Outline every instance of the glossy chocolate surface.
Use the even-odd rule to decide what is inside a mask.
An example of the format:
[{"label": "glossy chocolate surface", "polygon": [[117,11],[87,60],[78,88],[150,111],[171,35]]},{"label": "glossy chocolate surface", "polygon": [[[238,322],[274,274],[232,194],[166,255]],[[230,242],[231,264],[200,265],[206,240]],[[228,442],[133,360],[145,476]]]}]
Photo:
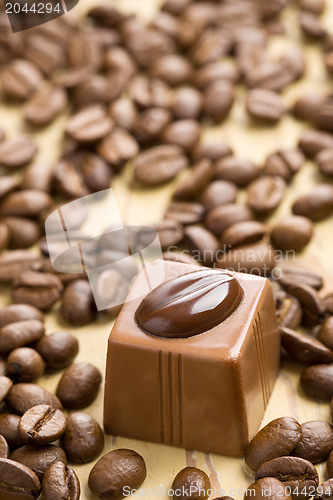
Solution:
[{"label": "glossy chocolate surface", "polygon": [[237,279],[230,275],[218,270],[208,269],[204,269],[179,276],[160,285],[147,295],[140,304],[135,314],[136,322],[143,331],[159,337],[184,338],[203,333],[220,324],[236,310],[242,300],[243,292]]}]

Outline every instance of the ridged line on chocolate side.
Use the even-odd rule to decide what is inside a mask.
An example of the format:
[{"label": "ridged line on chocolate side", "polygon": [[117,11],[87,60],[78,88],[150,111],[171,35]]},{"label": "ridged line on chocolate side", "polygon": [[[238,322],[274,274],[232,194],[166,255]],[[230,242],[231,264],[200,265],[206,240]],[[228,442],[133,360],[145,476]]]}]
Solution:
[{"label": "ridged line on chocolate side", "polygon": [[257,357],[259,371],[259,375],[261,384],[264,407],[265,409],[267,405],[269,397],[269,393],[267,393],[267,379],[266,372],[263,359],[262,340],[263,335],[262,334],[261,321],[258,320],[258,317],[256,317],[253,324],[253,333],[255,341]]}]

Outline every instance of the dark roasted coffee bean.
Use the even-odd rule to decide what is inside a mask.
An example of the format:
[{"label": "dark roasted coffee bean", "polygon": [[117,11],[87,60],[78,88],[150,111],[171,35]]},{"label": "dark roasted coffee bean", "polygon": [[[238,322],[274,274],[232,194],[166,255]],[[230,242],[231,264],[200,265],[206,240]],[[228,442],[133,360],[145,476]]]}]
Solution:
[{"label": "dark roasted coffee bean", "polygon": [[34,406],[39,405],[47,405],[51,406],[55,409],[62,409],[62,405],[57,397],[39,385],[28,383],[18,383],[13,386],[7,397],[8,403],[14,411],[21,415]]},{"label": "dark roasted coffee bean", "polygon": [[0,222],[0,251],[7,248],[10,239],[10,235],[8,227],[4,222]]},{"label": "dark roasted coffee bean", "polygon": [[297,215],[302,215],[314,221],[322,219],[329,216],[333,211],[333,187],[328,184],[322,184],[314,187],[312,191],[302,196],[295,201],[292,207],[293,213]]},{"label": "dark roasted coffee bean", "polygon": [[6,196],[0,204],[0,216],[36,217],[44,210],[50,207],[52,203],[52,199],[48,194],[41,191],[30,189],[32,190],[24,190],[12,193]]},{"label": "dark roasted coffee bean", "polygon": [[191,49],[190,57],[196,66],[202,66],[219,60],[230,52],[233,42],[232,35],[228,30],[217,27],[209,27],[204,31]]},{"label": "dark roasted coffee bean", "polygon": [[65,431],[66,425],[66,418],[63,412],[58,409],[54,409],[50,406],[46,405],[37,405],[25,412],[20,419],[19,428],[19,434],[24,442],[35,445],[45,445],[53,442],[60,438]]},{"label": "dark roasted coffee bean", "polygon": [[139,147],[136,141],[127,131],[120,128],[115,128],[111,133],[104,137],[97,147],[97,152],[110,164],[116,169],[120,167],[128,161],[134,158],[139,153]]},{"label": "dark roasted coffee bean", "polygon": [[325,101],[325,97],[319,93],[315,92],[308,92],[303,94],[296,100],[294,104],[293,111],[295,117],[301,120],[305,120],[312,121],[313,117],[317,111],[324,102]]},{"label": "dark roasted coffee bean", "polygon": [[142,111],[137,117],[133,132],[136,138],[140,144],[148,144],[158,139],[161,135],[166,126],[170,124],[172,116],[170,111],[162,108],[149,108],[149,109]]},{"label": "dark roasted coffee bean", "polygon": [[72,413],[67,419],[67,424],[65,432],[62,437],[61,441],[61,445],[64,450],[69,461],[73,463],[87,463],[95,460],[102,451],[104,447],[104,434],[102,429],[94,418],[87,414],[82,412],[75,413]]},{"label": "dark roasted coffee bean", "polygon": [[265,121],[274,123],[280,120],[286,111],[286,107],[283,100],[280,95],[275,92],[269,90],[261,89],[255,89],[248,92],[246,98],[246,108],[248,113],[254,118]]},{"label": "dark roasted coffee bean", "polygon": [[321,421],[312,421],[301,424],[302,438],[293,450],[293,455],[306,459],[313,463],[321,462],[327,459],[333,448],[333,427],[329,423]]},{"label": "dark roasted coffee bean", "polygon": [[333,135],[326,132],[315,130],[307,130],[303,132],[298,143],[299,148],[303,151],[306,156],[313,157],[319,152],[323,149],[332,148],[333,146]]},{"label": "dark roasted coffee bean", "polygon": [[328,500],[332,498],[333,485],[333,481],[332,479],[328,479],[319,485],[316,490],[316,494],[314,498],[316,500]]},{"label": "dark roasted coffee bean", "polygon": [[222,233],[220,240],[223,248],[227,250],[231,248],[252,243],[262,239],[264,235],[267,231],[267,227],[263,224],[259,222],[255,221],[244,221],[232,225]]},{"label": "dark roasted coffee bean", "polygon": [[0,404],[4,401],[8,394],[12,386],[12,382],[8,377],[4,376],[0,376]]},{"label": "dark roasted coffee bean", "polygon": [[96,309],[90,285],[86,280],[77,280],[70,283],[66,288],[62,296],[61,313],[65,320],[74,325],[82,325],[87,324],[94,320],[96,313]]},{"label": "dark roasted coffee bean", "polygon": [[101,67],[103,58],[101,47],[96,38],[92,36],[92,33],[82,30],[72,35],[68,48],[68,53],[69,65],[72,67],[89,67],[97,70]]},{"label": "dark roasted coffee bean", "polygon": [[[333,453],[331,452],[328,458],[327,465],[327,474],[328,478],[333,478]],[[331,404],[331,416],[332,414],[332,402]]]},{"label": "dark roasted coffee bean", "polygon": [[69,333],[65,331],[57,331],[40,339],[35,346],[36,349],[49,367],[56,368],[63,368],[72,362],[78,353],[79,349],[79,345],[77,339]]},{"label": "dark roasted coffee bean", "polygon": [[94,105],[87,107],[73,115],[67,123],[66,132],[71,138],[81,143],[89,143],[98,141],[110,133],[113,128],[114,124],[111,118],[107,114],[104,108],[98,105]]},{"label": "dark roasted coffee bean", "polygon": [[188,161],[186,157],[184,156],[181,148],[175,145],[163,145],[152,148],[140,153],[133,162],[134,174],[136,180],[143,184],[150,185],[157,185],[172,180],[179,172],[187,167]]},{"label": "dark roasted coffee bean", "polygon": [[[120,74],[124,78],[126,82],[131,78],[137,73],[137,67],[135,62],[128,52],[123,47],[114,46],[109,48],[106,52],[104,61],[104,65],[107,70],[109,70],[111,75],[116,74]],[[116,97],[114,96],[109,99],[112,100]]]},{"label": "dark roasted coffee bean", "polygon": [[40,310],[32,306],[20,304],[13,304],[0,308],[0,328],[8,324],[13,323],[20,321],[32,319],[38,320],[42,322],[44,321],[44,317]]},{"label": "dark roasted coffee bean", "polygon": [[278,176],[263,176],[251,183],[248,188],[247,198],[247,202],[249,206],[254,212],[260,216],[267,216],[273,212],[280,204],[284,196],[286,188],[286,184],[282,178]]},{"label": "dark roasted coffee bean", "polygon": [[45,88],[40,90],[29,99],[24,106],[23,110],[24,118],[27,122],[33,125],[42,126],[52,122],[64,109],[67,103],[67,95],[63,89],[55,87]]},{"label": "dark roasted coffee bean", "polygon": [[265,163],[263,167],[263,173],[267,175],[276,176],[282,177],[288,183],[294,175],[298,172],[304,163],[305,159],[303,153],[298,149],[291,150],[282,149],[270,155],[266,158]]},{"label": "dark roasted coffee bean", "polygon": [[174,52],[174,48],[175,48],[173,40],[163,33],[153,29],[145,28],[143,30],[132,34],[125,42],[126,46],[139,66],[144,69],[151,67],[154,63],[165,55]]},{"label": "dark roasted coffee bean", "polygon": [[246,448],[245,457],[245,461],[250,468],[255,471],[264,463],[275,458],[291,454],[291,452],[300,441],[302,437],[301,425],[293,417],[280,417],[270,422],[257,433]]},{"label": "dark roasted coffee bean", "polygon": [[109,110],[111,116],[117,126],[123,129],[128,131],[132,131],[134,127],[136,121],[137,115],[137,111],[134,104],[130,99],[126,98],[119,98],[119,99],[111,103]]},{"label": "dark roasted coffee bean", "polygon": [[290,488],[290,496],[295,500],[298,498],[303,498],[304,500],[311,497],[311,490],[314,490],[318,485],[319,480],[316,468],[307,460],[297,457],[286,456],[273,459],[260,466],[256,473],[255,478],[256,480],[264,478],[273,477],[282,482],[287,492]]},{"label": "dark roasted coffee bean", "polygon": [[271,273],[275,266],[275,253],[270,246],[262,242],[260,242],[249,245],[244,245],[230,250],[225,254],[220,252],[215,265],[220,268],[232,270],[238,272],[242,272],[268,277]]},{"label": "dark roasted coffee bean", "polygon": [[259,173],[259,169],[252,162],[236,157],[230,156],[221,160],[216,163],[216,170],[215,177],[218,179],[226,180],[235,184],[240,187],[244,187],[253,181],[258,177]]},{"label": "dark roasted coffee bean", "polygon": [[333,148],[329,148],[331,149],[324,149],[322,150],[316,155],[315,160],[319,168],[320,172],[332,178],[333,174]]},{"label": "dark roasted coffee bean", "polygon": [[298,299],[286,293],[285,291],[280,290],[274,294],[276,313],[277,322],[280,327],[283,327],[295,329],[300,325],[302,318],[302,309]]},{"label": "dark roasted coffee bean", "polygon": [[333,313],[333,293],[331,292],[329,292],[323,297],[322,298],[323,303],[327,313],[332,315]]},{"label": "dark roasted coffee bean", "polygon": [[162,134],[162,141],[167,144],[170,144],[181,147],[183,149],[188,152],[199,142],[201,133],[201,128],[200,123],[194,120],[179,120],[168,125],[164,130]]},{"label": "dark roasted coffee bean", "polygon": [[317,128],[331,132],[333,127],[333,112],[332,97],[330,96],[325,99],[323,103],[319,105],[314,114],[311,121]]},{"label": "dark roasted coffee bean", "polygon": [[18,217],[5,217],[0,220],[4,223],[8,230],[9,242],[9,247],[12,249],[24,249],[28,248],[32,246],[37,242],[41,235],[41,231],[40,226],[37,222],[24,218]]},{"label": "dark roasted coffee bean", "polygon": [[35,473],[29,468],[12,460],[5,458],[0,458],[0,475],[1,479],[0,488],[0,496],[5,500],[16,500],[20,499],[25,500],[31,500],[36,499],[39,497],[41,489],[41,485],[39,480]]},{"label": "dark roasted coffee bean", "polygon": [[184,225],[195,224],[202,221],[205,213],[205,209],[200,203],[192,202],[171,202],[165,214],[165,218],[174,220]]},{"label": "dark roasted coffee bean", "polygon": [[248,221],[253,219],[251,212],[246,207],[230,203],[232,204],[219,205],[211,209],[207,215],[205,219],[205,226],[211,231],[215,234],[220,237],[224,231],[234,224],[239,222]]},{"label": "dark roasted coffee bean", "polygon": [[42,76],[39,70],[31,63],[22,59],[16,59],[3,68],[1,76],[2,86],[3,90],[8,96],[19,99],[26,99],[36,90],[41,83],[42,79]]},{"label": "dark roasted coffee bean", "polygon": [[192,199],[203,191],[211,179],[213,174],[213,171],[211,161],[207,159],[201,160],[192,167],[187,177],[182,180],[177,184],[172,196],[174,200],[183,201],[187,201]]},{"label": "dark roasted coffee bean", "polygon": [[316,290],[320,290],[323,286],[323,280],[322,276],[314,272],[299,266],[293,265],[285,265],[279,269],[280,272],[277,278],[280,285],[288,291],[289,287],[295,285],[296,283],[310,286]]},{"label": "dark roasted coffee bean", "polygon": [[192,157],[194,161],[198,161],[202,159],[208,159],[214,162],[218,160],[226,157],[232,155],[232,150],[229,145],[221,140],[215,140],[217,141],[209,140],[211,141],[200,142],[192,151]]},{"label": "dark roasted coffee bean", "polygon": [[127,485],[131,489],[137,489],[144,481],[147,473],[145,463],[142,457],[134,451],[125,449],[118,449],[110,452],[103,456],[95,465],[89,474],[88,485],[90,490],[98,496],[106,500],[121,500],[124,495],[124,489]]},{"label": "dark roasted coffee bean", "polygon": [[165,82],[171,86],[177,86],[182,85],[189,82],[192,72],[192,66],[188,60],[184,57],[179,55],[173,54],[169,54],[171,55],[166,55],[156,60],[152,67],[150,69],[150,75]]},{"label": "dark roasted coffee bean", "polygon": [[332,363],[333,359],[333,352],[318,340],[308,335],[303,334],[291,329],[282,327],[280,329],[282,345],[291,357],[302,364],[311,365],[325,363]]},{"label": "dark roasted coffee bean", "polygon": [[89,10],[88,15],[90,17],[97,22],[97,23],[107,27],[111,27],[115,26],[126,18],[124,14],[122,13],[112,5],[108,4],[98,5],[93,7]]},{"label": "dark roasted coffee bean", "polygon": [[14,414],[2,413],[0,415],[0,434],[5,438],[11,449],[14,449],[23,445],[24,444],[21,439],[18,432],[18,427],[20,419],[20,416]]},{"label": "dark roasted coffee bean", "polygon": [[303,322],[309,326],[313,326],[321,322],[323,318],[325,311],[323,304],[317,293],[315,289],[308,285],[300,284],[295,283],[288,288],[288,293],[296,297],[299,301],[302,307],[303,311]]},{"label": "dark roasted coffee bean", "polygon": [[41,273],[30,271],[25,271],[12,282],[12,297],[14,303],[23,303],[31,305],[43,310],[48,309],[58,300],[63,290],[63,287],[61,282],[57,276],[49,273]]},{"label": "dark roasted coffee bean", "polygon": [[310,396],[316,399],[323,400],[330,400],[333,395],[333,364],[320,364],[318,365],[314,365],[307,368],[302,372],[301,379],[301,386],[305,393]]},{"label": "dark roasted coffee bean", "polygon": [[172,100],[169,86],[160,80],[156,79],[150,79],[139,74],[138,76],[134,77],[130,83],[128,88],[130,96],[134,102],[140,109],[144,109],[152,107],[170,108]]},{"label": "dark roasted coffee bean", "polygon": [[65,408],[74,409],[80,409],[89,406],[96,398],[102,379],[100,371],[94,366],[88,363],[80,362],[81,363],[76,363],[67,368],[59,382],[57,389],[57,395]]},{"label": "dark roasted coffee bean", "polygon": [[39,377],[44,373],[44,362],[40,354],[33,349],[26,347],[23,347],[12,350],[7,359],[7,374],[11,377],[17,382],[30,382]]},{"label": "dark roasted coffee bean", "polygon": [[246,74],[246,85],[250,88],[258,88],[278,92],[282,91],[284,88],[295,80],[295,73],[290,71],[290,68],[281,62],[277,62],[266,59],[259,64],[249,70]]},{"label": "dark roasted coffee bean", "polygon": [[37,146],[33,139],[29,136],[21,136],[14,139],[7,140],[0,143],[0,165],[1,165],[7,168],[16,168],[21,167],[25,165],[31,161],[37,152]]},{"label": "dark roasted coffee bean", "polygon": [[197,90],[191,87],[182,87],[176,91],[172,108],[172,111],[176,119],[186,120],[189,119],[199,119],[201,113],[202,105],[202,97],[201,93]]},{"label": "dark roasted coffee bean", "polygon": [[29,319],[11,323],[4,326],[0,329],[0,354],[6,354],[19,347],[25,346],[37,341],[44,335],[45,331],[43,323],[41,321],[33,319]]},{"label": "dark roasted coffee bean", "polygon": [[223,205],[232,204],[236,201],[237,195],[237,187],[232,183],[228,181],[218,180],[209,184],[203,192],[200,198],[200,201],[207,211],[209,211],[216,207]]},{"label": "dark roasted coffee bean", "polygon": [[217,239],[214,234],[209,231],[201,226],[189,225],[184,230],[184,241],[185,245],[190,251],[193,257],[201,262],[205,265],[210,266],[213,264],[216,258],[216,254],[219,248],[219,243]]},{"label": "dark roasted coffee bean", "polygon": [[194,84],[199,90],[203,90],[216,81],[221,80],[229,81],[231,83],[238,83],[240,76],[239,71],[235,63],[228,60],[224,61],[216,61],[205,65],[196,70],[192,76],[192,80]]},{"label": "dark roasted coffee bean", "polygon": [[83,82],[76,86],[72,94],[72,100],[76,108],[80,109],[89,106],[107,104],[117,98],[121,95],[127,83],[127,77],[122,72],[118,73],[112,73],[103,76],[94,74],[89,76],[89,78],[83,80]]},{"label": "dark roasted coffee bean", "polygon": [[289,500],[292,498],[288,495],[289,490],[285,488],[283,483],[277,479],[273,477],[267,477],[258,480],[250,485],[245,492],[244,499],[251,498],[251,497],[257,500]]},{"label": "dark roasted coffee bean", "polygon": [[297,252],[302,250],[311,241],[313,234],[313,225],[310,219],[300,216],[289,216],[274,225],[271,232],[271,242],[275,248],[284,251],[293,250]]},{"label": "dark roasted coffee bean", "polygon": [[41,260],[39,255],[31,251],[27,250],[15,250],[10,252],[4,253],[0,256],[0,282],[7,283],[11,282],[15,277],[25,270],[30,269],[36,266],[38,268]]},{"label": "dark roasted coffee bean", "polygon": [[8,458],[9,452],[9,447],[7,442],[5,438],[0,434],[0,458]]},{"label": "dark roasted coffee bean", "polygon": [[327,34],[326,30],[322,24],[320,19],[314,14],[306,11],[302,11],[299,15],[299,21],[300,27],[303,33],[308,36],[312,38],[319,39],[324,39]]},{"label": "dark roasted coffee bean", "polygon": [[221,123],[229,114],[234,103],[235,97],[234,89],[232,84],[225,80],[218,80],[208,85],[204,91],[203,98],[203,112],[216,123]]},{"label": "dark roasted coffee bean", "polygon": [[333,317],[331,316],[324,321],[319,331],[318,336],[318,340],[321,342],[330,349],[332,350],[333,348]]},{"label": "dark roasted coffee bean", "polygon": [[42,490],[43,500],[57,500],[61,498],[63,500],[80,500],[80,483],[76,473],[63,462],[59,460],[50,465],[46,471],[43,478]]},{"label": "dark roasted coffee bean", "polygon": [[186,467],[180,471],[175,477],[172,484],[172,489],[174,492],[173,498],[176,500],[178,497],[180,500],[184,500],[187,498],[194,500],[200,499],[205,500],[208,498],[211,487],[211,483],[209,478],[205,472],[195,467]]},{"label": "dark roasted coffee bean", "polygon": [[36,446],[30,445],[26,445],[17,449],[12,453],[11,458],[17,462],[30,468],[38,477],[41,482],[42,482],[44,474],[48,467],[59,460],[67,464],[67,460],[65,452],[59,447],[54,445]]}]

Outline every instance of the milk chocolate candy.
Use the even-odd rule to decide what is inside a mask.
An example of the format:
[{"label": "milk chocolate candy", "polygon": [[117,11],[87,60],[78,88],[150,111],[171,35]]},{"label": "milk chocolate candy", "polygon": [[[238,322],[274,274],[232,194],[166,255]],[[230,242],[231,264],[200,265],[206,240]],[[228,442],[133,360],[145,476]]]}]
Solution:
[{"label": "milk chocolate candy", "polygon": [[[164,282],[143,297],[140,291],[146,289],[146,269],[139,274],[111,332],[109,340],[106,374],[104,425],[107,433],[176,446],[232,456],[242,456],[249,441],[257,431],[279,370],[280,343],[271,288],[267,279],[256,276],[194,266],[176,262],[164,261],[165,274]],[[148,265],[149,274],[160,271],[161,260]]]}]

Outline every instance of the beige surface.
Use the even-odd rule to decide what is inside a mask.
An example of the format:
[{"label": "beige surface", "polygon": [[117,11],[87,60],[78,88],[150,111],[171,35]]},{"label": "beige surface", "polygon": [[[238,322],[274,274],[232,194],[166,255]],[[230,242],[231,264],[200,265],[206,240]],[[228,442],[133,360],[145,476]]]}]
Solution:
[{"label": "beige surface", "polygon": [[[186,465],[195,465],[207,471],[214,488],[222,488],[226,494],[233,496],[237,499],[242,497],[242,491],[251,481],[250,471],[246,469],[242,460],[209,455],[115,437],[107,436],[104,454],[116,447],[130,447],[144,456],[149,474],[143,486],[146,489],[160,486],[169,488],[176,473]],[[230,118],[224,125],[208,132],[229,142],[238,154],[258,162],[277,148],[292,146],[296,143],[303,126],[287,116],[280,125],[268,129],[251,126],[243,111],[243,90],[239,88],[239,98]],[[263,423],[282,415],[293,415],[302,422],[318,418],[328,420],[328,405],[315,403],[301,394],[298,388],[299,368],[291,364],[283,368],[265,415]],[[130,170],[125,172],[113,185],[124,223],[148,223],[161,217],[170,197],[172,185],[154,190],[129,191]],[[72,328],[62,323],[56,312],[46,317],[47,332],[64,327],[71,332],[80,340],[80,352],[77,360],[89,361],[97,365],[104,372],[106,345],[112,322],[102,318],[98,323],[81,328]],[[332,237],[332,219],[316,225],[315,239],[298,260],[325,274],[327,284],[333,285]],[[322,90],[327,88],[325,73],[317,45],[308,45],[306,50],[307,66],[307,79],[289,88],[285,94],[287,102],[291,103],[300,89]],[[275,215],[275,219],[289,213],[291,202],[301,193],[307,192],[310,186],[320,180],[313,166],[309,161],[294,180],[287,197]],[[65,116],[37,136],[41,149],[38,160],[42,162],[54,161],[58,156]],[[18,107],[0,106],[0,125],[12,136],[25,129],[21,122]],[[148,18],[159,2],[155,0],[118,0],[117,4],[126,11],[138,11]],[[94,498],[87,489],[87,477],[93,464],[74,467],[81,480],[83,500]],[[294,11],[290,9],[284,15],[290,39],[298,40]],[[87,411],[102,424],[102,412],[103,390],[101,390],[97,400]],[[55,389],[61,374],[43,376],[41,384],[51,390]],[[290,43],[277,36],[271,47],[273,53],[282,53]],[[95,0],[81,0],[77,10],[84,11],[87,6],[96,4]],[[329,19],[333,19],[333,2],[328,0],[332,11],[325,19],[329,29]],[[10,300],[3,288],[3,304]],[[149,497],[155,498],[159,495],[148,492]],[[324,467],[319,465],[320,474],[324,473]],[[220,431],[227,432],[227,428]]]}]

